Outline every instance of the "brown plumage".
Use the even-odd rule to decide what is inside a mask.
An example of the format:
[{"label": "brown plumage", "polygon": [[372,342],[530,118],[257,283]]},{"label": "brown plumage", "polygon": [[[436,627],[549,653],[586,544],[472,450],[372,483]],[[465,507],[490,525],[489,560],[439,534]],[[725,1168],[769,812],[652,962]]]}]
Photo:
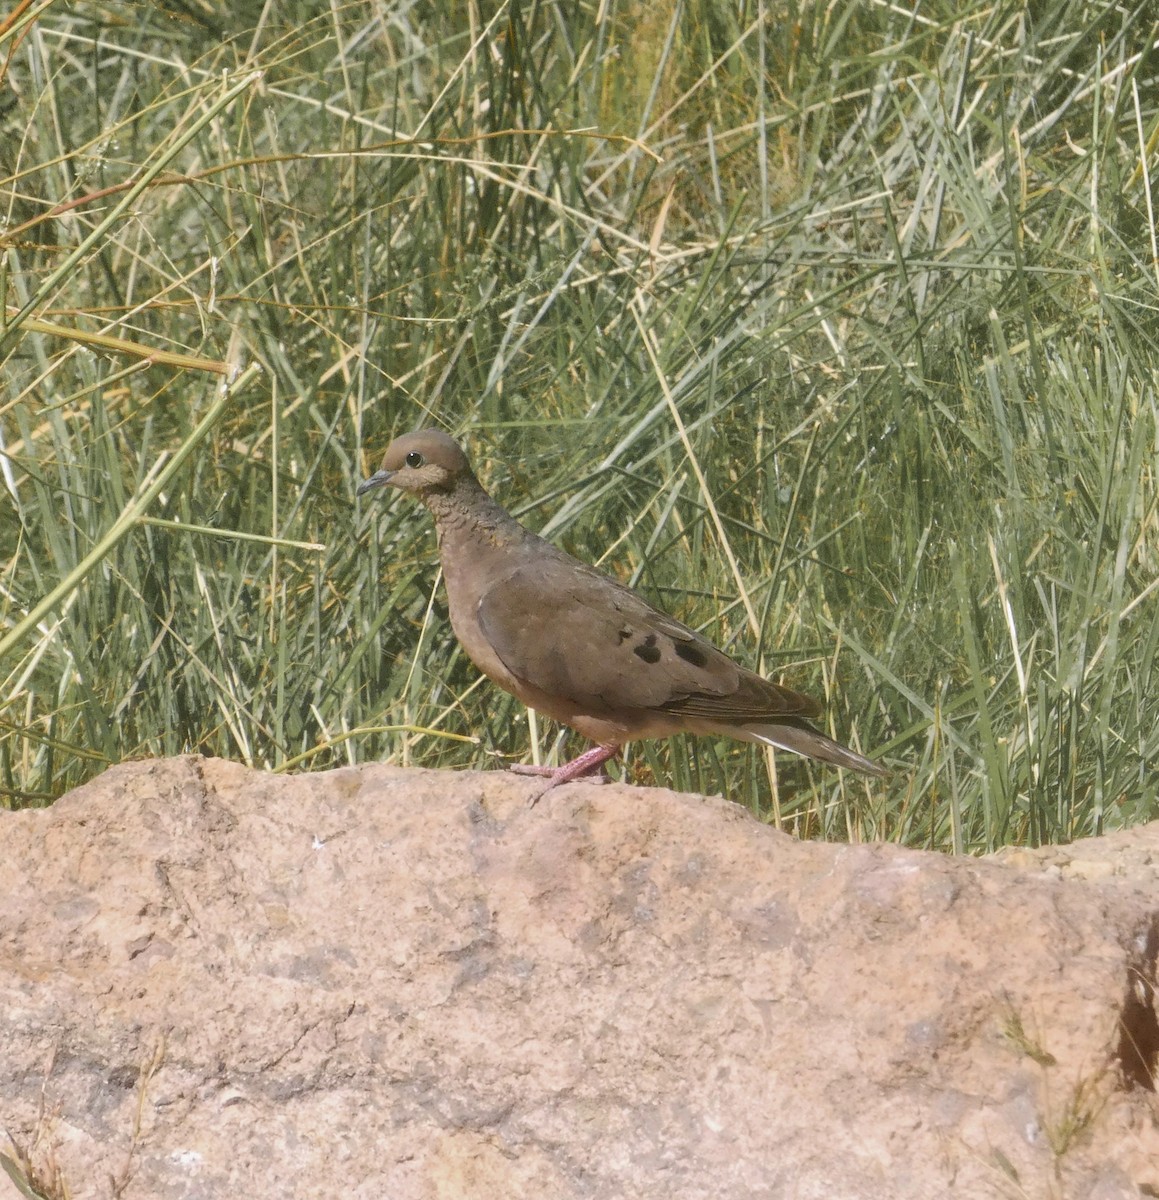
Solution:
[{"label": "brown plumage", "polygon": [[684,733],[727,736],[789,750],[808,757],[877,776],[889,774],[877,764],[820,733],[807,720],[821,714],[819,703],[741,667],[699,634],[650,605],[640,595],[526,530],[482,489],[458,443],[438,430],[422,430],[397,438],[386,451],[381,469],[359,486],[358,495],[386,485],[412,492],[434,516],[452,626],[466,653],[484,674],[530,707],[575,729],[597,745],[559,768],[512,768],[549,777],[549,787],[596,772],[630,740]]}]

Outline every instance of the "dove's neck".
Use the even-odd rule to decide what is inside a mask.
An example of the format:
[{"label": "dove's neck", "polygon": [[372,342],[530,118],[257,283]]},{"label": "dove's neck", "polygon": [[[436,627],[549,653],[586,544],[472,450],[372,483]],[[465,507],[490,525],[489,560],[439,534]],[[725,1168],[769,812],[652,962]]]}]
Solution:
[{"label": "dove's neck", "polygon": [[422,498],[435,519],[440,549],[440,557],[449,587],[454,587],[459,574],[470,574],[480,578],[511,569],[505,551],[538,539],[489,496],[474,479],[460,481],[453,491],[445,493],[430,493]]}]

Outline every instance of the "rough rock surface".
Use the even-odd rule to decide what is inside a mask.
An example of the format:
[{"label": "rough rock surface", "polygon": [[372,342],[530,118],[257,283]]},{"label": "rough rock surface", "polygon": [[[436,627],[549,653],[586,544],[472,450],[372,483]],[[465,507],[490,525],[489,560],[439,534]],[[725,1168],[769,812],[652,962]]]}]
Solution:
[{"label": "rough rock surface", "polygon": [[[42,1178],[57,1169],[74,1200],[230,1200],[339,1195],[370,1200],[704,1198],[708,1200],[927,1200],[931,1198],[1159,1196],[1153,976],[1159,933],[1159,826],[1130,831],[1119,874],[1111,838],[1067,849],[1068,861],[1113,864],[1069,875],[1055,863],[958,860],[881,845],[837,846],[793,842],[724,801],[623,786],[568,785],[528,810],[535,783],[500,774],[458,774],[371,767],[283,779],[217,760],[189,758],[121,765],[44,811],[0,815],[0,1123]],[[18,1193],[0,1173],[0,1197]]]}]

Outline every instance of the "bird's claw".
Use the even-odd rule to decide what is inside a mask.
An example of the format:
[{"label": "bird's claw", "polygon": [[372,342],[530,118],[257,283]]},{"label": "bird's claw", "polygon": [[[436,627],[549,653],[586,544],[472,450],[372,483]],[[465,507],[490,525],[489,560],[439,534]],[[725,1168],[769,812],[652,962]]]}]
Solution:
[{"label": "bird's claw", "polygon": [[566,767],[553,768],[528,764],[513,764],[508,767],[509,772],[521,775],[548,778],[553,781],[548,787],[576,780],[600,784],[613,782],[605,770],[577,774],[569,772]]},{"label": "bird's claw", "polygon": [[533,796],[528,807],[533,807],[551,789],[562,784],[578,780],[599,784],[612,782],[604,769],[604,764],[619,752],[618,747],[598,746],[592,748],[570,762],[554,768],[530,764],[513,764],[509,768],[513,773],[540,777],[548,780],[546,786]]},{"label": "bird's claw", "polygon": [[508,768],[512,773],[549,779],[547,784],[533,795],[528,802],[528,807],[532,808],[552,789],[565,783],[575,781],[597,784],[606,784],[612,782],[611,777],[604,770],[587,774],[576,774],[568,771],[567,767],[552,768],[535,766],[531,764],[514,764]]}]

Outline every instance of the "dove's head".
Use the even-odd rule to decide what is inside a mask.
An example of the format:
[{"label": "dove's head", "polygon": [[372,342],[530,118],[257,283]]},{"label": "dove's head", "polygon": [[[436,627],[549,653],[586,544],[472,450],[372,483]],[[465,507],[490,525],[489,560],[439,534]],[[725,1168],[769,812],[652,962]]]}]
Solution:
[{"label": "dove's head", "polygon": [[452,438],[439,430],[429,429],[412,432],[397,438],[386,450],[380,469],[358,486],[356,494],[361,495],[376,488],[389,486],[417,493],[420,498],[431,493],[451,491],[459,480],[474,478],[465,454]]}]

